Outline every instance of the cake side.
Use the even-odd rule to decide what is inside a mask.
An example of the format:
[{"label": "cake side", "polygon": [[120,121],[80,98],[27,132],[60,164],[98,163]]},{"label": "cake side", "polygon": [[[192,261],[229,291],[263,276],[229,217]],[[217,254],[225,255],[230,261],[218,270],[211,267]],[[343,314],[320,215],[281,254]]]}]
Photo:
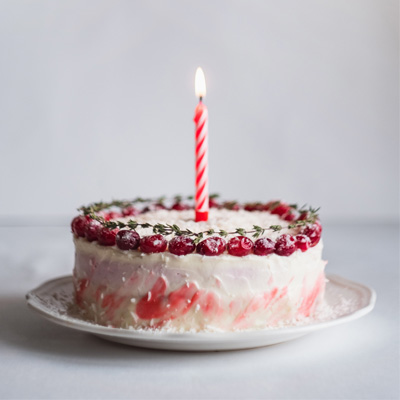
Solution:
[{"label": "cake side", "polygon": [[177,256],[170,253],[146,254],[136,251],[125,252],[115,247],[104,247],[95,242],[90,243],[80,238],[75,238],[76,256],[74,276],[78,304],[89,319],[99,324],[125,328],[166,328],[182,331],[254,329],[278,325],[284,321],[310,316],[322,301],[325,287],[324,262],[321,258],[322,242],[306,252],[297,251],[289,257],[281,257],[275,254],[265,257],[250,255],[243,257],[233,257],[228,254],[215,257],[207,257],[197,254]]},{"label": "cake side", "polygon": [[[193,209],[174,204],[170,209],[155,204],[142,207],[141,211],[130,208],[129,203],[115,201],[111,203],[95,203],[91,206],[82,208],[85,215],[75,218],[72,223],[75,249],[74,283],[77,303],[87,319],[106,326],[137,329],[162,329],[176,332],[193,331],[231,331],[282,326],[312,316],[323,302],[325,283],[324,267],[326,263],[322,259],[321,227],[315,210],[304,211],[280,202],[256,203],[243,206],[229,204],[211,209],[208,222],[193,222]],[[121,212],[101,211],[111,205],[121,207]]]}]

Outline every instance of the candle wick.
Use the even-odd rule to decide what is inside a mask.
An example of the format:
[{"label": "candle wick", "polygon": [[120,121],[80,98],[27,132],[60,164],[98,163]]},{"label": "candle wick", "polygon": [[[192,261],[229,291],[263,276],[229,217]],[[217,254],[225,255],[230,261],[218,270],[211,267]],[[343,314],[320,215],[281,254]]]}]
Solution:
[{"label": "candle wick", "polygon": [[202,102],[202,98],[204,97],[200,96],[199,98],[199,102]]}]

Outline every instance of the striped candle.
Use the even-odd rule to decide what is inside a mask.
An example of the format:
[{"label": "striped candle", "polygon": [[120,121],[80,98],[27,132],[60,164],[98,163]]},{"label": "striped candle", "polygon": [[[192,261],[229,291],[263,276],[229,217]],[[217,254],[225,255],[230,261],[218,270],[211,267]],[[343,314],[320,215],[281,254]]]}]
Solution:
[{"label": "striped candle", "polygon": [[195,199],[195,222],[208,221],[209,202],[208,185],[208,112],[207,107],[203,104],[202,100],[206,93],[205,77],[201,67],[196,70],[195,87],[196,96],[199,97],[199,103],[195,110],[194,123],[195,121],[195,138],[196,142],[195,153],[196,190]]}]

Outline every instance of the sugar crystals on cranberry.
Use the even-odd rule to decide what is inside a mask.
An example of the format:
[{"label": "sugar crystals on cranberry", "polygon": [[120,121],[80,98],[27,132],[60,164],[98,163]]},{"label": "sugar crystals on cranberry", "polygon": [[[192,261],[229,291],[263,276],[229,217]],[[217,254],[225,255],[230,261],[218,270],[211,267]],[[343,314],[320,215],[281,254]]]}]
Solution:
[{"label": "sugar crystals on cranberry", "polygon": [[260,238],[255,241],[254,248],[254,254],[261,256],[265,256],[274,253],[275,249],[275,242],[272,240],[268,238]]},{"label": "sugar crystals on cranberry", "polygon": [[86,238],[89,242],[96,241],[98,236],[98,231],[101,227],[101,223],[96,220],[92,219],[86,224],[85,231],[85,236]]},{"label": "sugar crystals on cranberry", "polygon": [[313,225],[308,225],[303,229],[302,233],[310,238],[311,242],[310,247],[313,247],[317,245],[320,240],[322,231],[322,227],[318,220]]},{"label": "sugar crystals on cranberry", "polygon": [[296,241],[294,237],[288,234],[282,234],[277,240],[275,246],[275,253],[281,256],[289,256],[295,252],[297,248],[296,245]]},{"label": "sugar crystals on cranberry", "polygon": [[205,256],[217,256],[221,254],[225,251],[226,247],[226,242],[223,238],[216,236],[215,237],[211,237],[207,238],[200,242],[197,246],[197,253],[198,253]]},{"label": "sugar crystals on cranberry", "polygon": [[251,253],[252,250],[254,245],[252,241],[252,240],[247,237],[243,236],[235,236],[229,240],[227,248],[228,249],[228,253],[234,256],[241,257],[245,256]]},{"label": "sugar crystals on cranberry", "polygon": [[88,216],[81,215],[74,218],[71,223],[71,229],[73,233],[77,236],[81,237],[85,237],[85,232],[86,226],[90,219]]},{"label": "sugar crystals on cranberry", "polygon": [[159,234],[155,234],[155,235],[146,236],[141,239],[140,244],[140,248],[142,252],[147,253],[160,253],[165,251],[167,247],[167,242],[163,235]]},{"label": "sugar crystals on cranberry", "polygon": [[192,238],[191,238],[187,236],[176,236],[170,241],[168,246],[169,250],[171,253],[179,256],[186,255],[191,253],[195,250],[196,246]]},{"label": "sugar crystals on cranberry", "polygon": [[138,233],[136,231],[132,230],[121,230],[117,233],[116,237],[116,241],[117,247],[121,249],[122,250],[134,250],[138,248],[140,244],[140,237]]},{"label": "sugar crystals on cranberry", "polygon": [[309,237],[305,235],[301,234],[295,236],[296,244],[297,248],[304,252],[310,247],[311,243],[311,241]]},{"label": "sugar crystals on cranberry", "polygon": [[102,227],[98,229],[97,237],[99,244],[103,245],[104,246],[112,246],[116,244],[116,236],[119,228],[111,229],[104,227]]}]

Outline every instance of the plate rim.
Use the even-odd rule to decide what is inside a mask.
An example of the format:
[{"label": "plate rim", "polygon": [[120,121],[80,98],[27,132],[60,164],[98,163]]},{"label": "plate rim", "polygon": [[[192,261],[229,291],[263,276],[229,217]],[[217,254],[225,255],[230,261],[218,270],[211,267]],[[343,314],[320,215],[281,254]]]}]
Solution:
[{"label": "plate rim", "polygon": [[197,332],[171,332],[118,328],[102,326],[91,322],[77,319],[73,317],[59,314],[49,311],[47,307],[40,303],[38,299],[39,295],[38,292],[43,291],[48,286],[58,284],[64,284],[68,281],[72,281],[72,275],[67,275],[47,280],[25,295],[28,307],[48,320],[59,325],[64,326],[68,328],[103,336],[114,337],[151,342],[155,340],[172,342],[201,341],[208,340],[213,341],[217,340],[234,341],[241,339],[243,337],[257,337],[269,335],[302,335],[310,332],[345,323],[360,318],[372,311],[375,305],[377,296],[375,290],[368,286],[348,279],[335,274],[327,274],[326,279],[342,286],[346,285],[353,289],[357,288],[367,295],[368,303],[364,306],[346,315],[340,316],[329,321],[315,322],[305,325],[263,329],[235,331]]}]

